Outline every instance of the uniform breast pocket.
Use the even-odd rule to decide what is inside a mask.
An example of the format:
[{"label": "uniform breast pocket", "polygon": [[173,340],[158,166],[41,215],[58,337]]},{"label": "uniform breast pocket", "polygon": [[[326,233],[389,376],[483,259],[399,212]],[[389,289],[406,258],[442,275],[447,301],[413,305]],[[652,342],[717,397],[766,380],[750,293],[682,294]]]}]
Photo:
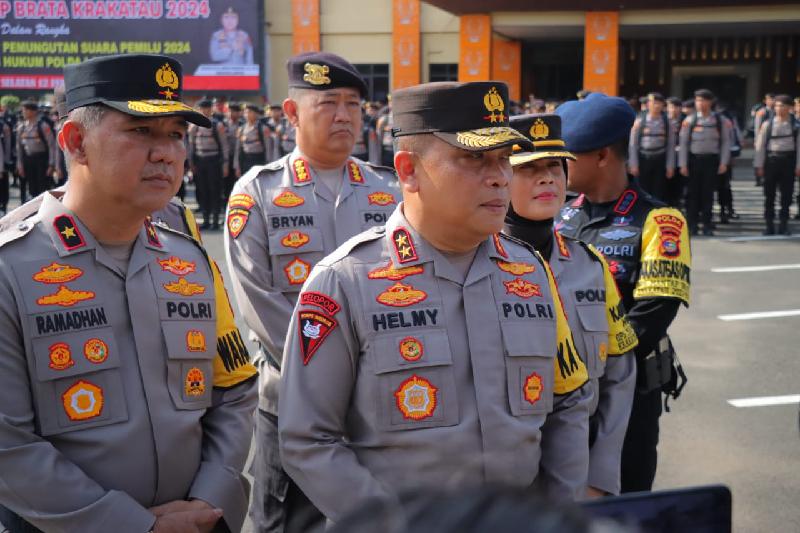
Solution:
[{"label": "uniform breast pocket", "polygon": [[459,417],[452,357],[448,339],[445,330],[431,330],[407,335],[388,335],[375,338],[367,354],[371,360],[375,370],[379,425],[382,430],[389,431],[408,430],[457,425]]},{"label": "uniform breast pocket", "polygon": [[176,409],[183,410],[204,409],[211,405],[213,382],[213,358],[216,352],[216,339],[215,322],[211,321],[200,322],[186,321],[169,321],[161,324],[168,352],[167,369],[168,388]]},{"label": "uniform breast pocket", "polygon": [[321,231],[316,228],[301,228],[303,229],[282,230],[269,236],[269,245],[272,267],[273,286],[284,292],[298,292],[309,275],[312,268],[323,256],[324,248]]},{"label": "uniform breast pocket", "polygon": [[104,426],[126,421],[128,417],[123,385],[120,373],[120,359],[112,328],[104,327],[81,332],[57,336],[39,337],[32,340],[35,370],[33,381],[38,425],[43,436],[55,435],[72,431]]},{"label": "uniform breast pocket", "polygon": [[609,328],[604,304],[576,304],[576,308],[581,327],[581,332],[573,332],[574,335],[582,335],[585,347],[590,352],[582,355],[585,359],[590,378],[595,379],[603,375],[608,348],[608,334]]},{"label": "uniform breast pocket", "polygon": [[556,322],[539,323],[515,321],[501,323],[507,376],[508,396],[511,413],[515,416],[550,413],[553,408],[554,362],[556,351]]}]

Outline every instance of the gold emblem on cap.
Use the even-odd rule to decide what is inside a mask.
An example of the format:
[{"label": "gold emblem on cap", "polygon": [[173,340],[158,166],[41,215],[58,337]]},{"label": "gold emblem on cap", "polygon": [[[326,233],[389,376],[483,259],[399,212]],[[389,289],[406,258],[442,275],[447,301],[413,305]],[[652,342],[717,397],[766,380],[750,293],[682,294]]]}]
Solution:
[{"label": "gold emblem on cap", "polygon": [[161,87],[166,89],[163,91],[159,91],[159,94],[164,95],[167,100],[171,100],[175,94],[171,91],[179,89],[179,77],[172,69],[168,62],[166,63],[156,71],[156,83]]},{"label": "gold emblem on cap", "polygon": [[486,108],[490,113],[490,115],[483,117],[493,123],[498,122],[504,122],[505,118],[503,113],[505,105],[502,98],[495,87],[492,87],[484,97],[483,101]]},{"label": "gold emblem on cap", "polygon": [[303,80],[313,85],[323,85],[330,84],[331,80],[327,75],[330,69],[327,65],[322,65],[306,63],[304,69],[306,73],[303,77]]},{"label": "gold emblem on cap", "polygon": [[546,139],[549,135],[549,128],[541,118],[538,118],[534,123],[530,129],[530,133],[533,139]]}]

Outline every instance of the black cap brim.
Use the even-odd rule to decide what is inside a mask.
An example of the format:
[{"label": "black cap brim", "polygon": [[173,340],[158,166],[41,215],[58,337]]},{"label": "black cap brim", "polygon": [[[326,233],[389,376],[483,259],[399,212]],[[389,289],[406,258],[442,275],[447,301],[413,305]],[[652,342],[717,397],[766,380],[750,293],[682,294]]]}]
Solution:
[{"label": "black cap brim", "polygon": [[433,135],[453,146],[468,151],[479,152],[497,149],[510,146],[518,145],[526,149],[533,149],[530,140],[513,128],[505,126],[497,126],[459,132],[432,132]]},{"label": "black cap brim", "polygon": [[133,116],[148,118],[154,118],[170,116],[180,116],[184,118],[189,122],[202,127],[211,127],[211,120],[184,103],[179,101],[165,100],[153,100],[121,101],[109,100],[101,99],[101,103],[123,113]]}]

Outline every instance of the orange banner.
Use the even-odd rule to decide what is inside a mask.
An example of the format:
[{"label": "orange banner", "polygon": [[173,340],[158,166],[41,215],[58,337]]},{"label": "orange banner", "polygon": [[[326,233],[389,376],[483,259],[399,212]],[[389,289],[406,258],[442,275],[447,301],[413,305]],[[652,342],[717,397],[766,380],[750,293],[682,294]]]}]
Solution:
[{"label": "orange banner", "polygon": [[521,89],[521,43],[518,41],[507,41],[493,36],[492,47],[492,61],[491,68],[492,72],[491,79],[505,82],[509,88],[509,98],[513,100],[519,100]]},{"label": "orange banner", "polygon": [[460,20],[460,52],[458,76],[460,82],[481,81],[489,80],[491,73],[491,15],[478,15],[461,15]]},{"label": "orange banner", "polygon": [[392,90],[420,84],[420,0],[393,0],[393,46],[392,69]]},{"label": "orange banner", "polygon": [[293,43],[293,54],[296,54],[320,50],[320,30],[319,7],[319,0],[292,0]]},{"label": "orange banner", "polygon": [[617,80],[618,68],[619,42],[618,36],[619,24],[619,12],[586,12],[584,52],[584,74],[583,89],[615,96],[618,92],[618,84]]}]

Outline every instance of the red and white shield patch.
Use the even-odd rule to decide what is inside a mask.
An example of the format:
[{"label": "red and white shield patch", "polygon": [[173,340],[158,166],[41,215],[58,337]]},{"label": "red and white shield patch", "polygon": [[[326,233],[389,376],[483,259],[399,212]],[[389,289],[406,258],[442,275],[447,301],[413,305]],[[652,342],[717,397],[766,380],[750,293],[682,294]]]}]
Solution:
[{"label": "red and white shield patch", "polygon": [[299,327],[298,329],[303,360],[303,364],[307,365],[317,350],[322,344],[325,339],[337,326],[337,321],[331,317],[319,312],[311,310],[300,310],[298,314]]}]

